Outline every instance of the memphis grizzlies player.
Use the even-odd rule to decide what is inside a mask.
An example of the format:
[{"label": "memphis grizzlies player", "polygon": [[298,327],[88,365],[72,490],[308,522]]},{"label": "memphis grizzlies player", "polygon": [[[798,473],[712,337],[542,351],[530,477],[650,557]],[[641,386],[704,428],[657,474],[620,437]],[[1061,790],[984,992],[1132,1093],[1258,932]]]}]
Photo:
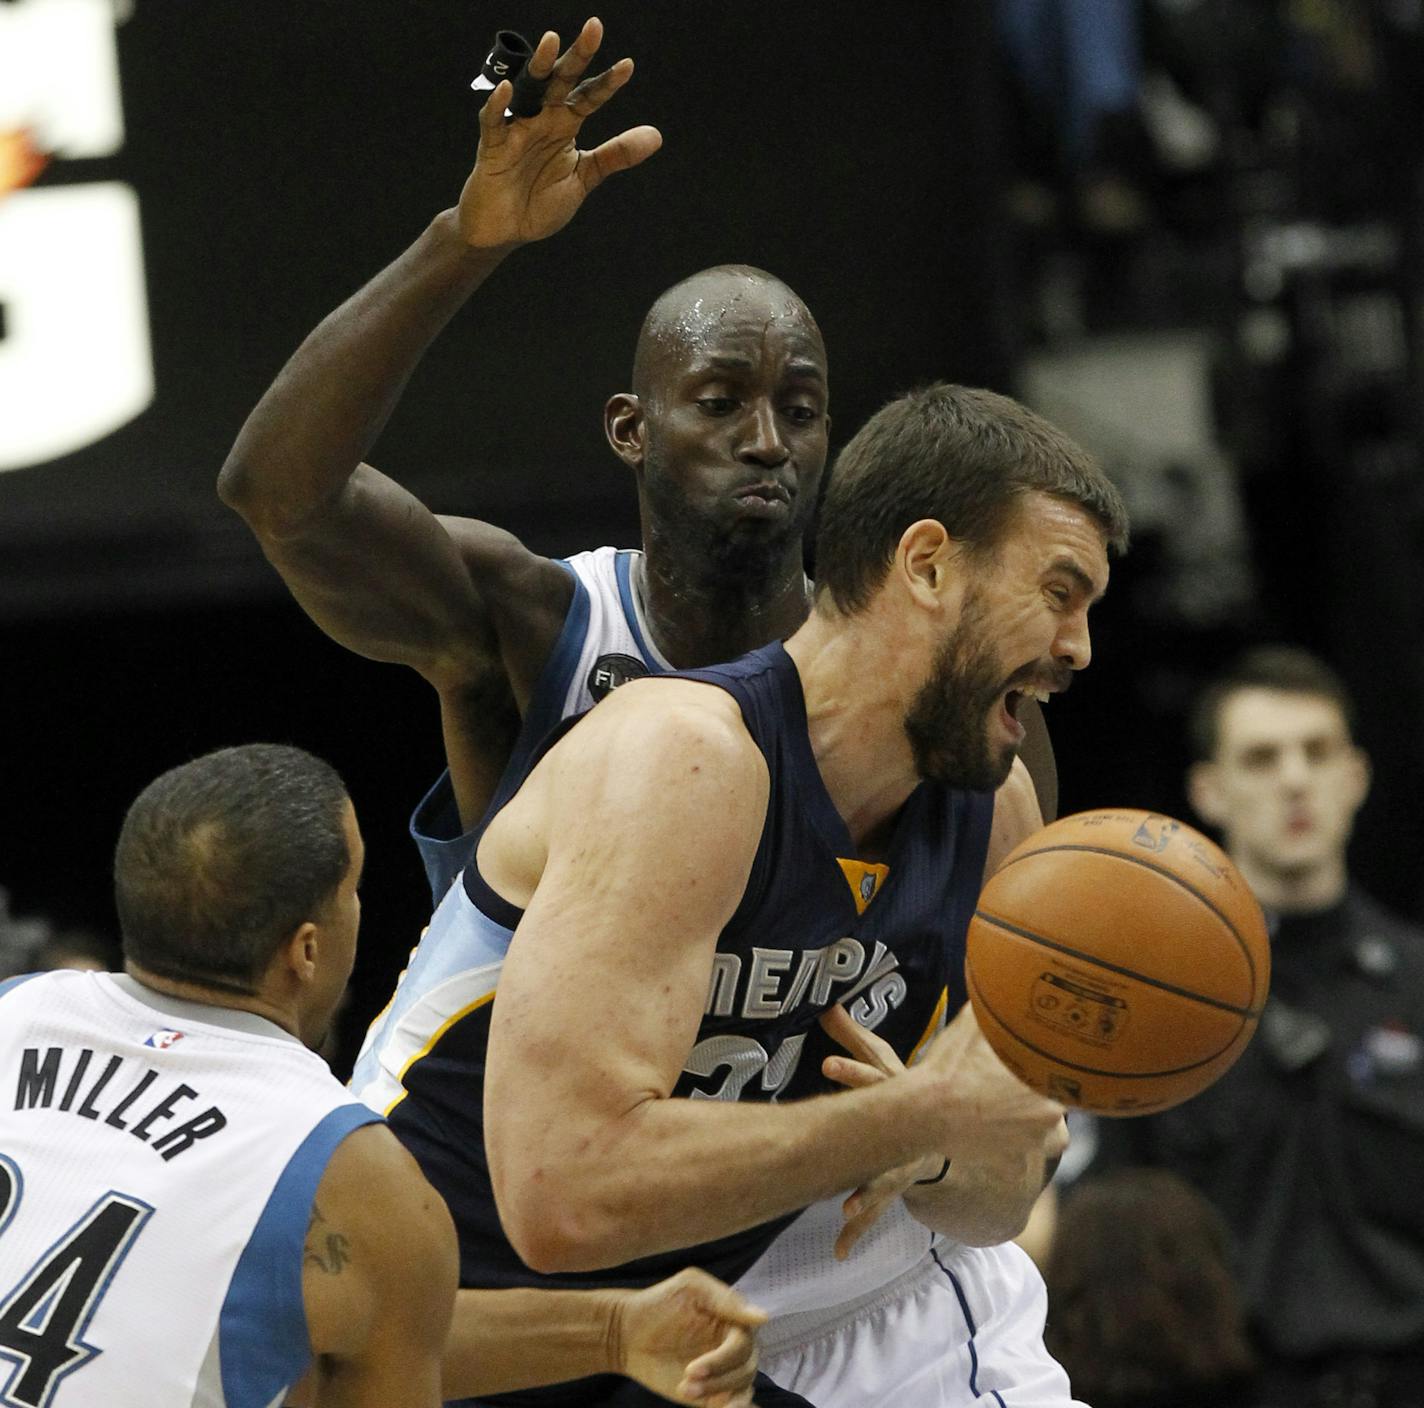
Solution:
[{"label": "memphis grizzlies player", "polygon": [[[1106,551],[1126,526],[1116,493],[1075,446],[1004,398],[942,386],[891,404],[849,446],[826,502],[816,611],[793,639],[729,666],[626,687],[552,744],[481,836],[475,862],[444,901],[355,1072],[357,1092],[384,1112],[455,1211],[465,1284],[632,1283],[657,1275],[675,1253],[726,1276],[746,1276],[777,1252],[801,1209],[896,1170],[920,1233],[908,1274],[844,1275],[825,1240],[806,1239],[762,1280],[783,1291],[779,1381],[817,1404],[942,1404],[986,1393],[1021,1407],[1068,1402],[1067,1380],[1041,1349],[1042,1292],[1015,1248],[976,1257],[936,1239],[999,1241],[1023,1221],[1061,1137],[1060,1109],[1028,1093],[988,1053],[966,1009],[941,1033],[942,1017],[962,1004],[963,937],[988,853],[1016,840],[1011,794],[990,795],[1009,772],[1023,734],[1015,716],[1021,697],[1058,688],[1087,661],[1086,611],[1106,583]],[[818,1018],[841,1003],[915,1066],[879,1084],[826,1098]],[[870,1326],[882,1353],[860,1365],[870,1379],[844,1382],[843,1354],[820,1364],[808,1348]],[[538,1401],[601,1402],[602,1388],[586,1385]]]}]

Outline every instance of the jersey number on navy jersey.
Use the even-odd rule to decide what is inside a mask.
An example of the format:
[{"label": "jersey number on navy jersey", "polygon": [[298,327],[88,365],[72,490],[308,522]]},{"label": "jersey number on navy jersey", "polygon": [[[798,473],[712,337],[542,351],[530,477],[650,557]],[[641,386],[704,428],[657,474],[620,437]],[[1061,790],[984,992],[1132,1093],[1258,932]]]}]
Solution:
[{"label": "jersey number on navy jersey", "polygon": [[[15,1364],[7,1381],[0,1382],[0,1401],[22,1408],[48,1408],[61,1380],[102,1351],[83,1342],[83,1335],[122,1260],[153,1210],[147,1202],[112,1190],[98,1199],[37,1261],[0,1300],[0,1358]],[[19,1207],[24,1185],[18,1164],[0,1154],[0,1238]]]}]

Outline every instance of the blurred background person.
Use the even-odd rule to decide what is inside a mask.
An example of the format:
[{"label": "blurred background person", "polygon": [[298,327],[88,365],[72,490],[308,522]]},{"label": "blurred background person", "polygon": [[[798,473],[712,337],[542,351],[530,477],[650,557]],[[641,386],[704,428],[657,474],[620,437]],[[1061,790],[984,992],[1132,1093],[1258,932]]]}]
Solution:
[{"label": "blurred background person", "polygon": [[1097,1155],[1083,1177],[1123,1165],[1152,1165],[1177,1170],[1217,1206],[1237,1241],[1245,1301],[1263,1361],[1263,1401],[1275,1408],[1415,1408],[1424,1401],[1424,1208],[1417,1191],[1424,1160],[1424,933],[1382,908],[1350,880],[1345,851],[1371,779],[1368,760],[1353,740],[1353,702],[1338,677],[1319,658],[1287,646],[1254,649],[1205,690],[1191,718],[1197,760],[1188,779],[1197,815],[1221,832],[1225,847],[1263,905],[1272,935],[1272,989],[1257,1035],[1236,1065],[1204,1095],[1157,1116],[1096,1122]]},{"label": "blurred background person", "polygon": [[30,966],[35,971],[51,971],[61,969],[102,972],[121,970],[122,962],[117,944],[97,931],[83,928],[68,928],[54,931],[42,940],[34,951]]},{"label": "blurred background person", "polygon": [[1254,1365],[1241,1298],[1233,1273],[1228,1232],[1218,1212],[1184,1180],[1170,1171],[1143,1169],[1115,1171],[1069,1193],[1060,1206],[1056,1236],[1044,1270],[1051,1304],[1045,1343],[1068,1371],[1076,1395],[1098,1408],[1251,1408],[1255,1404]]}]

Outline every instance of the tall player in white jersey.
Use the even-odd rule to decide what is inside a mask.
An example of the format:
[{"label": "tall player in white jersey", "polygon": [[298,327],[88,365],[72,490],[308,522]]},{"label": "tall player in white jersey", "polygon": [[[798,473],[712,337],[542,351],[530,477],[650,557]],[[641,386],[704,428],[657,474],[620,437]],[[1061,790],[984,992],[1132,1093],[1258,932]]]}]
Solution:
[{"label": "tall player in white jersey", "polygon": [[116,853],[115,876],[128,973],[42,973],[0,983],[0,1403],[16,1408],[271,1408],[305,1375],[298,1401],[321,1408],[432,1407],[448,1394],[493,1391],[600,1370],[631,1372],[666,1395],[699,1378],[715,1401],[741,1401],[754,1369],[746,1326],[759,1318],[711,1278],[687,1274],[637,1296],[461,1295],[448,1345],[455,1280],[454,1234],[444,1205],[388,1130],[336,1080],[309,1047],[322,1039],[355,955],[362,844],[349,799],[332,768],[298,749],[257,745],[214,753],[163,775],[131,807]]}]

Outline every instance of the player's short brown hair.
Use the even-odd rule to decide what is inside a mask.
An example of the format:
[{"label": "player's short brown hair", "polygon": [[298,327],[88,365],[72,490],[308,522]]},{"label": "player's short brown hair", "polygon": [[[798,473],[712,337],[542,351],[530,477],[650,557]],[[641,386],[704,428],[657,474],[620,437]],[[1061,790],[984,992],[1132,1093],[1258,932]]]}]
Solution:
[{"label": "player's short brown hair", "polygon": [[848,615],[863,608],[885,576],[904,530],[920,519],[938,520],[952,537],[976,550],[991,551],[997,544],[1017,503],[1029,492],[1041,492],[1080,506],[1100,524],[1113,550],[1126,550],[1129,517],[1118,491],[1090,455],[1052,425],[1012,399],[992,392],[939,382],[903,395],[879,410],[840,452],[821,508],[816,546],[817,591],[829,594],[838,610]]}]

